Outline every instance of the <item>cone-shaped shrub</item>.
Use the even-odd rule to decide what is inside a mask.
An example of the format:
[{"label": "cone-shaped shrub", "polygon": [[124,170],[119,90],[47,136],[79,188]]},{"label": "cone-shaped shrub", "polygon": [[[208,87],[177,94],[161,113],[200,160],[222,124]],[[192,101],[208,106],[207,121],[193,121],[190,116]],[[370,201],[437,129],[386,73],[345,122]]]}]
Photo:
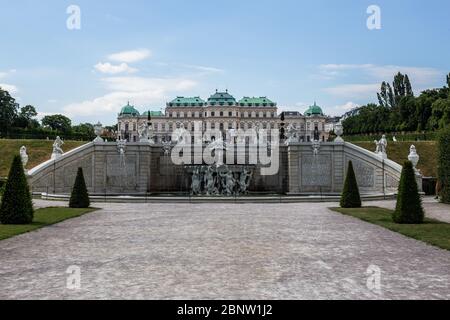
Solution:
[{"label": "cone-shaped shrub", "polygon": [[79,168],[77,174],[74,186],[72,192],[69,205],[70,208],[88,208],[90,205],[90,201],[88,192],[86,186],[82,168]]},{"label": "cone-shaped shrub", "polygon": [[442,202],[445,203],[450,204],[450,125],[440,133],[439,136],[438,174],[438,178],[441,188],[439,195]]},{"label": "cone-shaped shrub", "polygon": [[14,157],[4,191],[0,208],[0,222],[3,224],[28,224],[32,222],[34,213],[32,202],[32,198],[30,193],[28,184],[20,156],[18,155]]},{"label": "cone-shaped shrub", "polygon": [[340,206],[343,208],[360,208],[362,205],[358,186],[356,178],[353,167],[352,161],[350,161],[348,167],[347,174],[342,195],[341,196]]},{"label": "cone-shaped shrub", "polygon": [[424,222],[424,212],[416,181],[414,169],[412,164],[410,161],[406,161],[403,168],[398,191],[397,203],[393,218],[394,222],[401,224],[420,224]]}]

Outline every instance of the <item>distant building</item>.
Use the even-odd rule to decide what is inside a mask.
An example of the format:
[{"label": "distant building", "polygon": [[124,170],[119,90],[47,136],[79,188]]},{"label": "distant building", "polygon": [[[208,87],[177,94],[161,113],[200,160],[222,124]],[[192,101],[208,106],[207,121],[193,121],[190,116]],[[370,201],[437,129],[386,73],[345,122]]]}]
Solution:
[{"label": "distant building", "polygon": [[338,123],[342,120],[342,117],[332,117],[328,118],[326,123],[325,126],[325,130],[327,133],[334,132],[335,132],[335,128]]},{"label": "distant building", "polygon": [[[203,131],[214,129],[220,129],[223,133],[232,129],[241,129],[245,130],[255,128],[265,129],[269,131],[273,129],[279,129],[281,121],[278,112],[277,103],[266,97],[244,97],[237,101],[228,91],[222,92],[217,91],[205,101],[199,97],[178,97],[167,103],[164,112],[158,111],[147,111],[141,114],[135,107],[129,104],[123,107],[118,117],[118,138],[133,142],[139,141],[138,129],[140,124],[151,121],[155,137],[155,142],[168,141],[175,129],[183,127],[187,130],[194,131],[196,125]],[[323,113],[322,109],[314,103],[303,115],[298,112],[284,112],[286,128],[290,124],[296,127],[301,141],[311,141],[317,133],[322,141],[327,141],[328,134],[325,130],[325,125],[327,118]]]}]

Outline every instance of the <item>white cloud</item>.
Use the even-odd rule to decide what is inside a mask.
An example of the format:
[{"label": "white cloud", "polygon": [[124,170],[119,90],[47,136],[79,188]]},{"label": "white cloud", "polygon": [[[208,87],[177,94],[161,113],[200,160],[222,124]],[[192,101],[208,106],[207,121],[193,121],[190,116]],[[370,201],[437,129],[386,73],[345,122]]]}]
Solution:
[{"label": "white cloud", "polygon": [[105,113],[113,114],[119,112],[121,107],[128,101],[137,106],[159,105],[163,106],[164,102],[169,98],[168,95],[176,92],[189,91],[198,84],[194,81],[189,79],[177,78],[169,78],[171,79],[159,78],[127,77],[111,77],[102,79],[105,88],[110,92],[102,96],[93,99],[67,105],[62,109],[70,116],[87,116],[102,115]]},{"label": "white cloud", "polygon": [[141,49],[137,50],[125,51],[112,54],[108,56],[108,59],[112,61],[130,63],[141,61],[151,57],[152,56],[152,52],[150,50],[146,49]]},{"label": "white cloud", "polygon": [[338,105],[334,107],[328,109],[330,115],[335,116],[339,116],[343,114],[356,108],[360,107],[360,105],[351,101],[348,102],[342,105]]},{"label": "white cloud", "polygon": [[211,73],[223,73],[224,71],[223,69],[219,69],[219,68],[205,66],[195,65],[183,65],[184,67],[194,69],[202,72]]},{"label": "white cloud", "polygon": [[348,98],[367,98],[365,97],[376,95],[376,92],[380,89],[380,84],[376,83],[377,84],[351,84],[339,85],[334,87],[326,88],[325,91],[330,94],[341,97]]},{"label": "white cloud", "polygon": [[133,73],[139,71],[136,69],[131,67],[126,63],[122,63],[118,65],[114,65],[109,62],[105,63],[100,62],[93,67],[98,71],[102,73],[116,75],[114,74],[127,73]]},{"label": "white cloud", "polygon": [[345,74],[345,72],[354,71],[358,71],[370,76],[373,80],[382,81],[387,81],[392,82],[394,75],[400,72],[408,75],[413,85],[421,86],[428,85],[432,85],[437,82],[442,80],[444,73],[434,68],[391,65],[358,64],[324,64],[319,66],[320,73],[326,76],[336,76]]},{"label": "white cloud", "polygon": [[19,91],[18,87],[14,85],[8,84],[0,83],[0,88],[2,88],[4,90],[8,91],[10,95],[13,95],[18,93]]}]

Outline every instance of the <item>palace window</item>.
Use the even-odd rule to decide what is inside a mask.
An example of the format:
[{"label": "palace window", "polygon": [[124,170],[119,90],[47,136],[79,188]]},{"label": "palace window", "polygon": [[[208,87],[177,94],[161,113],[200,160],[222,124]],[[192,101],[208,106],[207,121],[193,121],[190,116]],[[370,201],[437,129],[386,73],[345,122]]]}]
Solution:
[{"label": "palace window", "polygon": [[215,112],[211,112],[211,117],[214,117],[215,116]]}]

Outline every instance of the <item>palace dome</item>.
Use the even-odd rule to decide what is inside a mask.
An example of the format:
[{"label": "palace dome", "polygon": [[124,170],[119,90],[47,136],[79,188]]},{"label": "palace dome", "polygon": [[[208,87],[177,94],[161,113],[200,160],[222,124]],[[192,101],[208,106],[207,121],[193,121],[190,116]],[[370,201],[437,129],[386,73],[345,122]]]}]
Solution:
[{"label": "palace dome", "polygon": [[321,107],[317,106],[316,102],[315,101],[314,105],[309,107],[307,111],[306,109],[305,115],[308,116],[323,116],[323,109],[322,111]]},{"label": "palace dome", "polygon": [[131,116],[139,116],[140,114],[138,110],[133,106],[132,106],[128,103],[127,105],[122,108],[120,114],[118,115],[122,116],[126,115]]}]

